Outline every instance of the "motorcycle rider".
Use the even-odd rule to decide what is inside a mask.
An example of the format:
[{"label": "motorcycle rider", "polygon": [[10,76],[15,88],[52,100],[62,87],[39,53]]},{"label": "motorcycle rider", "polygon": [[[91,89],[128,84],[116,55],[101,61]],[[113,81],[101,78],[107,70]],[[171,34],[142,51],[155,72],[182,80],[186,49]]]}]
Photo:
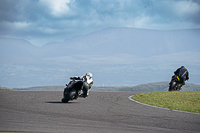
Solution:
[{"label": "motorcycle rider", "polygon": [[[72,80],[83,80],[83,84],[82,88],[83,94],[82,93],[79,97],[87,98],[89,94],[89,89],[93,86],[93,82],[92,75],[93,77],[92,73],[88,73],[90,72],[86,73],[86,75],[85,76],[77,77],[79,76],[71,77],[69,78]],[[72,85],[70,83],[72,82],[70,82],[67,88],[68,88]]]},{"label": "motorcycle rider", "polygon": [[178,77],[180,80],[179,84],[178,85],[178,89],[179,91],[184,84],[185,86],[185,81],[189,79],[189,73],[187,69],[183,66],[181,66],[181,67],[177,69],[174,73],[177,77],[178,75]]}]

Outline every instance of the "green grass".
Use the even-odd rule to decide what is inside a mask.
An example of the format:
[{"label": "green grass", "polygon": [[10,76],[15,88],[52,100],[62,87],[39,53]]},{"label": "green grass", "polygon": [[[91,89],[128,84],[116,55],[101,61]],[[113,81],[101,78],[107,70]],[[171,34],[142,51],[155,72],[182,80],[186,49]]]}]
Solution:
[{"label": "green grass", "polygon": [[0,88],[0,91],[13,91],[10,89]]},{"label": "green grass", "polygon": [[176,91],[172,92],[158,92],[144,93],[136,95],[135,94],[132,98],[137,101],[147,104],[160,107],[177,110],[189,112],[200,113],[200,92],[194,91]]}]

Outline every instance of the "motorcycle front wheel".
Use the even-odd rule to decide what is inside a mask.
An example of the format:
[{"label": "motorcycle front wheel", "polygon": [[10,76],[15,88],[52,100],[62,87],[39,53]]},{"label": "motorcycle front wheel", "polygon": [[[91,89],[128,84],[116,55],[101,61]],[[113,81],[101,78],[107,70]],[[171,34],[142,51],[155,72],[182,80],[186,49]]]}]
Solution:
[{"label": "motorcycle front wheel", "polygon": [[73,100],[74,98],[75,96],[76,98],[76,91],[77,90],[73,89],[65,96],[64,95],[64,99],[63,97],[61,101],[64,103],[68,103],[69,100]]}]

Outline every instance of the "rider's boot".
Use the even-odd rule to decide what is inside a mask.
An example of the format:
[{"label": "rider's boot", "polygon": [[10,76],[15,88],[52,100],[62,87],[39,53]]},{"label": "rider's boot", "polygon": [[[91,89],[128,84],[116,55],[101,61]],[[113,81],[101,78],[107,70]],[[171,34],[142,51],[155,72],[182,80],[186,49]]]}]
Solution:
[{"label": "rider's boot", "polygon": [[78,97],[85,98],[87,98],[89,96],[87,95],[82,94]]}]

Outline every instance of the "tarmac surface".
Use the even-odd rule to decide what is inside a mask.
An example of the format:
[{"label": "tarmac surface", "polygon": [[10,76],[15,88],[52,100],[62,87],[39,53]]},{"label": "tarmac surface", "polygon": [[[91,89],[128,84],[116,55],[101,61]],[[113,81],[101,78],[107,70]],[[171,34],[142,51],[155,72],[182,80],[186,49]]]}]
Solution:
[{"label": "tarmac surface", "polygon": [[89,98],[77,98],[79,99],[68,103],[61,103],[62,91],[0,91],[0,132],[7,132],[11,133],[14,132],[18,133],[22,132],[33,133],[200,133],[200,115],[198,114],[180,112],[155,108],[139,104],[128,99],[128,97],[138,93],[130,92],[90,92]]}]

